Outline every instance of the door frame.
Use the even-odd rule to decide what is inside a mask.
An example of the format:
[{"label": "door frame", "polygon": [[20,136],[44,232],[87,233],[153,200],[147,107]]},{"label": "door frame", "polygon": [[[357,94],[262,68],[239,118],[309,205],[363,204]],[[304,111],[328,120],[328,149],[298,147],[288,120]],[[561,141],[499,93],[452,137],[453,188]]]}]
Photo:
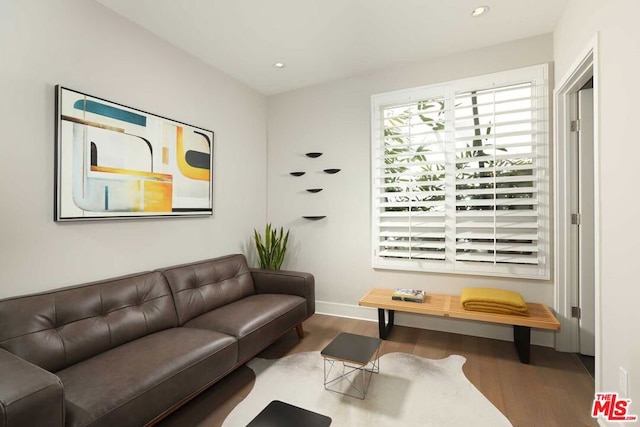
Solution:
[{"label": "door frame", "polygon": [[600,100],[598,34],[597,32],[554,90],[554,129],[556,145],[554,152],[554,191],[554,221],[555,227],[554,252],[555,306],[561,322],[561,330],[556,335],[555,350],[569,352],[578,352],[579,325],[577,319],[571,317],[571,307],[577,305],[578,283],[574,266],[576,254],[571,252],[571,204],[569,196],[571,180],[570,154],[572,140],[576,137],[571,131],[571,121],[577,119],[577,92],[592,76],[594,81],[594,216],[595,326],[596,390],[601,383],[602,342],[601,335],[601,240],[600,189],[600,153],[599,110]]}]

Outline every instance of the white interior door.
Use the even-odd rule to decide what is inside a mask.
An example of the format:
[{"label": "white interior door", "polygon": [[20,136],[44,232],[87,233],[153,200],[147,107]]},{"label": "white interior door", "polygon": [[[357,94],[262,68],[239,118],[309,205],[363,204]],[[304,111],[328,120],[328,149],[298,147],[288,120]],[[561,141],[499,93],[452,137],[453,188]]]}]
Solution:
[{"label": "white interior door", "polygon": [[578,92],[578,115],[579,121],[578,144],[578,205],[580,216],[578,231],[578,270],[580,315],[579,324],[580,331],[579,336],[580,354],[595,356],[595,280],[594,213],[595,209],[594,202],[594,118],[593,89],[583,89]]}]

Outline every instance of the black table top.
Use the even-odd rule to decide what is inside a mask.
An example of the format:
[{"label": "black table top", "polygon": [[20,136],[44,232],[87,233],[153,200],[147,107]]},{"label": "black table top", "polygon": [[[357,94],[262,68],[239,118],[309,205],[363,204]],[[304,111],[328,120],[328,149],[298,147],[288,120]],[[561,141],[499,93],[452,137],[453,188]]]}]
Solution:
[{"label": "black table top", "polygon": [[330,426],[332,419],[326,416],[285,403],[280,401],[274,400],[249,423],[246,427],[298,427],[302,426],[309,427],[326,427]]},{"label": "black table top", "polygon": [[378,338],[371,337],[347,333],[340,333],[334,340],[321,351],[321,355],[326,358],[336,359],[356,363],[362,365],[369,363],[381,344],[382,340]]}]

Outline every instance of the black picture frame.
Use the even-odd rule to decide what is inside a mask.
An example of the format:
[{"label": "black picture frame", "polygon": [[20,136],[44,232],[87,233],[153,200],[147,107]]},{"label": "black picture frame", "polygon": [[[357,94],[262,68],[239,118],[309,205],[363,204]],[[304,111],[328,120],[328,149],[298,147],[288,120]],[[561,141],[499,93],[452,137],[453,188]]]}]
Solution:
[{"label": "black picture frame", "polygon": [[54,221],[68,221],[181,217],[188,216],[209,216],[213,214],[214,132],[209,130],[150,113],[58,85],[56,89],[56,116]]}]

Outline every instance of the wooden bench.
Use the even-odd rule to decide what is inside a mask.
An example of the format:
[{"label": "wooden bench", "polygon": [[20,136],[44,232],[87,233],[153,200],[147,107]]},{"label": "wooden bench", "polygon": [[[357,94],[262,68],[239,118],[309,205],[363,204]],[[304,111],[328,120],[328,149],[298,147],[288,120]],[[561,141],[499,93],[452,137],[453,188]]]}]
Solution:
[{"label": "wooden bench", "polygon": [[[494,323],[512,325],[514,329],[514,341],[520,361],[527,364],[530,362],[530,334],[531,328],[554,330],[560,330],[560,323],[546,305],[526,302],[529,310],[529,316],[490,313],[466,310],[462,306],[459,296],[435,294],[427,294],[423,303],[409,302],[392,300],[392,290],[373,288],[359,302],[359,306],[373,307],[378,309],[379,334],[381,339],[386,339],[394,324],[394,315],[396,311],[427,315],[462,319]],[[387,321],[385,321],[385,310],[387,314]]]}]

